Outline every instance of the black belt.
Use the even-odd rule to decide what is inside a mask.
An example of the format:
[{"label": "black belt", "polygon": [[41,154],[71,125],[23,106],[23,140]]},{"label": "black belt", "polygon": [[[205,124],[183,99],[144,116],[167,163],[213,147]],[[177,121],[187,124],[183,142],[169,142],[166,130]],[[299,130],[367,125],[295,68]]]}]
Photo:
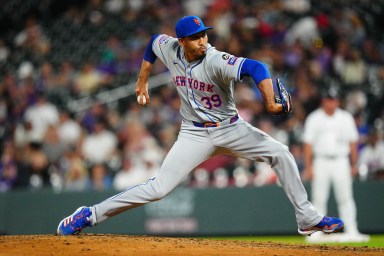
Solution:
[{"label": "black belt", "polygon": [[203,123],[193,122],[193,125],[196,127],[208,128],[213,127],[219,127],[221,125],[226,124],[230,124],[234,123],[239,119],[239,115],[237,114],[230,118],[229,119],[229,123],[228,121],[227,123],[228,119],[221,122],[207,122]]}]

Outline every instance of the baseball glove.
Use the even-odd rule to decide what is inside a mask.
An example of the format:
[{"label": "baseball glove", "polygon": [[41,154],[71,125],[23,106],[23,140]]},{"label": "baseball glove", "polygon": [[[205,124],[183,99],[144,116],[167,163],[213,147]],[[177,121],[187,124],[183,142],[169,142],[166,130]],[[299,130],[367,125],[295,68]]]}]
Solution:
[{"label": "baseball glove", "polygon": [[291,96],[286,89],[280,80],[281,79],[276,79],[277,88],[278,92],[278,96],[275,96],[276,103],[278,103],[282,104],[283,108],[282,112],[280,114],[288,116],[291,115],[292,111],[292,105]]}]

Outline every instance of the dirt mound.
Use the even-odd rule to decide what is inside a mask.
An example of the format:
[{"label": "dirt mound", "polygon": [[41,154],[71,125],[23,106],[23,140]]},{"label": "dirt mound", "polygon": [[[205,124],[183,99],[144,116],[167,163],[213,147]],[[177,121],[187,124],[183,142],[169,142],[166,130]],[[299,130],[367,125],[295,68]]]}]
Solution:
[{"label": "dirt mound", "polygon": [[95,235],[84,234],[76,236],[34,235],[6,236],[0,236],[0,255],[28,255],[33,256],[56,255],[112,255],[117,256],[124,255],[132,255],[139,256],[146,255],[161,256],[178,255],[183,256],[194,255],[198,256],[223,255],[287,255],[341,255],[384,255],[384,249],[378,248],[335,246],[304,245],[300,245],[270,242],[235,241],[221,240],[213,240],[194,238],[175,238],[121,235],[107,235],[109,234]]}]

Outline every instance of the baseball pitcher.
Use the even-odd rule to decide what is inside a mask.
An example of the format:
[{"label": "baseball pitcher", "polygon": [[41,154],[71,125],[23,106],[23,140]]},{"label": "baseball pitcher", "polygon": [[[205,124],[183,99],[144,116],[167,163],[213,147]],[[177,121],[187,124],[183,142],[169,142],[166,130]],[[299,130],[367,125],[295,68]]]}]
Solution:
[{"label": "baseball pitcher", "polygon": [[202,20],[196,16],[187,16],[180,19],[175,26],[177,39],[167,35],[154,35],[147,46],[136,86],[137,101],[141,105],[149,104],[148,80],[153,64],[158,57],[169,70],[181,101],[180,113],[183,120],[177,140],[165,159],[157,176],[142,184],[130,187],[116,195],[90,207],[80,207],[72,214],[61,221],[57,229],[59,235],[78,234],[83,228],[96,225],[117,214],[153,201],[159,200],[168,194],[179,185],[192,169],[210,157],[223,152],[255,161],[260,161],[270,164],[277,174],[287,196],[294,207],[299,234],[309,235],[317,231],[328,233],[338,232],[345,227],[342,220],[321,215],[309,202],[294,159],[287,147],[260,130],[245,122],[237,112],[233,94],[235,83],[247,75],[252,78],[263,96],[267,111],[273,114],[290,115],[292,111],[291,98],[281,82],[277,80],[277,98],[274,91],[271,77],[266,65],[256,60],[233,56],[228,53],[219,51],[208,43],[207,30],[213,29],[204,25]]}]

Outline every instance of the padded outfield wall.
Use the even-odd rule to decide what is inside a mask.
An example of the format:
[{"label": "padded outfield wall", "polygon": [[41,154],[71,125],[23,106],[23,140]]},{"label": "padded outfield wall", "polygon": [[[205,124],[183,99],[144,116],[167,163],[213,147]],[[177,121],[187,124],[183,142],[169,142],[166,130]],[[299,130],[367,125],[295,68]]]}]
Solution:
[{"label": "padded outfield wall", "polygon": [[[297,234],[293,209],[283,191],[281,187],[275,186],[217,189],[213,188],[199,189],[180,187],[163,199],[118,215],[95,227],[85,230],[85,233],[99,233],[194,236],[203,235],[282,235]],[[74,211],[78,206],[95,204],[115,194],[115,191],[103,192],[55,193],[49,190],[35,192],[27,191],[15,191],[0,194],[0,233],[12,235],[21,234],[53,234],[59,221],[64,217]],[[369,234],[384,233],[384,182],[355,182],[354,187],[355,198],[358,209],[358,224],[361,231]],[[332,196],[329,206],[331,215],[337,216],[337,210],[335,202]]]}]

